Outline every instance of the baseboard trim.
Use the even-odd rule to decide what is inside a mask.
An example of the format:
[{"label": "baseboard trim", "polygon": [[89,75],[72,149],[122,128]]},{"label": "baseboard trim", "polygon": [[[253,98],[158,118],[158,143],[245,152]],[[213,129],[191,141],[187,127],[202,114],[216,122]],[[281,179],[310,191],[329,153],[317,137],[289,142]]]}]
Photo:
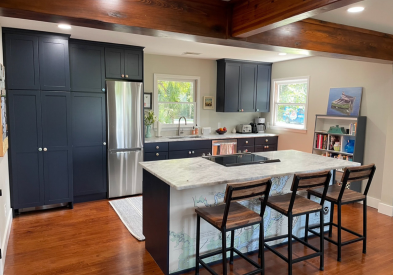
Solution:
[{"label": "baseboard trim", "polygon": [[4,234],[3,239],[4,240],[1,248],[2,256],[2,258],[0,264],[0,275],[2,275],[4,270],[5,263],[7,250],[8,244],[9,239],[12,225],[12,209],[10,209],[8,217],[7,216],[6,226]]},{"label": "baseboard trim", "polygon": [[380,199],[372,198],[374,197],[367,196],[367,206],[377,209],[378,209],[380,201]]},{"label": "baseboard trim", "polygon": [[392,217],[393,217],[393,206],[388,205],[380,202],[378,208],[378,212],[385,215]]}]

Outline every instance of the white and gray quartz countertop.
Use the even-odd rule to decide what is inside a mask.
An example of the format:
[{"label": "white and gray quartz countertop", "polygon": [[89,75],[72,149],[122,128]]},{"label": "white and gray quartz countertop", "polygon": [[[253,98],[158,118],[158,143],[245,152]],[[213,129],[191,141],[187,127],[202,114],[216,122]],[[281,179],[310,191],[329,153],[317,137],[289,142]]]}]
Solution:
[{"label": "white and gray quartz countertop", "polygon": [[341,160],[293,150],[285,150],[281,151],[255,153],[272,159],[280,159],[281,162],[248,165],[229,167],[223,166],[202,157],[144,162],[139,163],[143,168],[172,187],[177,190],[182,190],[220,184],[240,182],[255,180],[270,177],[277,177],[299,173],[314,172],[324,170],[340,169],[347,167],[360,166],[360,163]]},{"label": "white and gray quartz countertop", "polygon": [[157,137],[145,138],[145,143],[166,142],[184,141],[201,140],[208,140],[229,139],[249,138],[262,137],[267,137],[278,136],[277,134],[263,133],[252,133],[248,134],[230,133],[226,133],[222,135],[216,134],[202,135],[198,135],[198,137],[192,136],[186,136],[179,138],[175,136],[171,136],[167,137],[165,136],[161,137]]}]

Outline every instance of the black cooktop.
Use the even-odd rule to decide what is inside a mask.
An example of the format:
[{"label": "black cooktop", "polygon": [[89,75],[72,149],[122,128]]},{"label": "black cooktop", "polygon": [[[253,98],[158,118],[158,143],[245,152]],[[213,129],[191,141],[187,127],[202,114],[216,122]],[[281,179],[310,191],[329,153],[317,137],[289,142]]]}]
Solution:
[{"label": "black cooktop", "polygon": [[246,165],[255,164],[261,164],[275,162],[280,162],[280,160],[278,159],[269,159],[269,158],[250,153],[240,153],[242,154],[225,155],[206,157],[206,159],[207,159],[218,164],[229,167],[234,166]]}]

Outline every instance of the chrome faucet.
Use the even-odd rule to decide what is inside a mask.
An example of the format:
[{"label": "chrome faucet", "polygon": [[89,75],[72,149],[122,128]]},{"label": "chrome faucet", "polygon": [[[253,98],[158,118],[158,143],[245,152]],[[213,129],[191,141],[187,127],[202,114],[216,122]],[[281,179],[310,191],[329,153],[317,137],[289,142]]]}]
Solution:
[{"label": "chrome faucet", "polygon": [[185,125],[187,125],[187,122],[185,117],[183,116],[179,118],[178,134],[178,136],[182,135],[184,133],[182,128],[181,130],[180,128],[180,122],[183,117],[185,121]]}]

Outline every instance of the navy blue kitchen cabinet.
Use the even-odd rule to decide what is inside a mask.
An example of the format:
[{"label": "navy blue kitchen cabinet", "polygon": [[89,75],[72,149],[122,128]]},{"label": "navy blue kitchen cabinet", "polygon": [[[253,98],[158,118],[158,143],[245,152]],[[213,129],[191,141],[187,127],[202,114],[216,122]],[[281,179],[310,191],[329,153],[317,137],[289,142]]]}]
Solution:
[{"label": "navy blue kitchen cabinet", "polygon": [[194,157],[200,157],[204,155],[212,154],[212,140],[203,140],[201,141],[191,141],[171,142],[149,143],[145,143],[144,150],[145,152],[144,157],[144,161],[150,161],[168,159],[176,159]]},{"label": "navy blue kitchen cabinet", "polygon": [[101,93],[86,93],[72,92],[72,130],[73,152],[73,178],[74,194],[76,202],[93,199],[106,198],[107,194],[106,136],[105,94]]},{"label": "navy blue kitchen cabinet", "polygon": [[7,90],[38,90],[61,91],[70,91],[69,57],[68,43],[69,35],[54,34],[34,31],[23,30],[8,28],[3,28],[5,40],[5,62],[7,70],[6,77]]},{"label": "navy blue kitchen cabinet", "polygon": [[270,112],[270,100],[271,78],[271,74],[272,66],[269,64],[259,64],[257,70],[257,85],[256,90],[257,88],[256,97],[256,111],[259,112]]},{"label": "navy blue kitchen cabinet", "polygon": [[33,35],[24,35],[16,33],[10,33],[6,32],[4,35],[4,54],[7,73],[6,74],[6,81],[7,89],[30,90],[39,90],[40,86],[39,79],[39,69],[38,46],[38,37]]},{"label": "navy blue kitchen cabinet", "polygon": [[69,92],[55,92],[23,90],[19,91],[12,90],[8,92],[9,99],[10,139],[10,154],[11,186],[12,207],[16,212],[21,208],[33,207],[58,203],[73,203],[72,184],[72,154],[71,131],[71,100]]},{"label": "navy blue kitchen cabinet", "polygon": [[44,192],[42,137],[40,91],[22,90],[20,91],[8,91],[8,103],[9,117],[10,165],[11,175],[10,173],[11,208],[15,209],[39,206],[44,204]]},{"label": "navy blue kitchen cabinet", "polygon": [[72,202],[73,198],[72,155],[71,124],[71,97],[69,92],[57,92],[41,91],[42,120],[42,141],[43,147],[45,198],[45,205],[61,203]]},{"label": "navy blue kitchen cabinet", "polygon": [[168,159],[168,143],[166,142],[160,142],[158,143],[146,143],[144,146],[144,161],[148,161],[163,160]]},{"label": "navy blue kitchen cabinet", "polygon": [[82,92],[105,92],[105,62],[104,47],[90,42],[79,40],[70,40],[70,62],[71,84],[71,91]]},{"label": "navy blue kitchen cabinet", "polygon": [[105,46],[105,66],[106,78],[111,79],[117,79],[139,81],[143,81],[143,48],[137,47],[115,47]]},{"label": "navy blue kitchen cabinet", "polygon": [[217,60],[217,95],[216,112],[268,112],[270,104],[271,63],[267,63],[247,61],[226,59]]},{"label": "navy blue kitchen cabinet", "polygon": [[62,91],[70,91],[70,79],[69,58],[68,37],[64,37],[48,36],[39,36],[39,55],[40,77],[40,84],[41,90]]},{"label": "navy blue kitchen cabinet", "polygon": [[168,152],[158,152],[154,153],[150,152],[145,152],[144,157],[144,161],[151,161],[164,160],[168,159]]}]

